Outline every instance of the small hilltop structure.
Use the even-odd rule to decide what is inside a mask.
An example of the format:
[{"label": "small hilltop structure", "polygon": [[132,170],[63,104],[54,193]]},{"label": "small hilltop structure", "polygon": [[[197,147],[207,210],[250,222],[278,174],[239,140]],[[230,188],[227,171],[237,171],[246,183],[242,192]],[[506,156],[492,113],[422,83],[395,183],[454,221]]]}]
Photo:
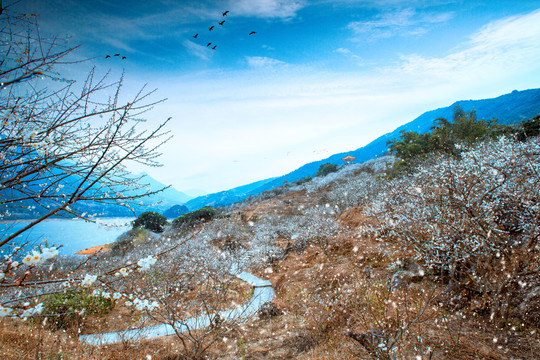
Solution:
[{"label": "small hilltop structure", "polygon": [[355,158],[357,157],[352,157],[354,156],[347,155],[347,156],[341,159],[344,162],[348,165],[357,159]]}]

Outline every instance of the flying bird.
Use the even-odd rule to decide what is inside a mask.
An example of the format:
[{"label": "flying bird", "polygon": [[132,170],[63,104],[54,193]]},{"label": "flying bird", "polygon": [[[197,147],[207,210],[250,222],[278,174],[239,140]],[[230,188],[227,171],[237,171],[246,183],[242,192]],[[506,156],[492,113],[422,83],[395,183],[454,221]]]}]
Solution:
[{"label": "flying bird", "polygon": [[194,35],[193,38],[197,38],[198,37],[198,33]]},{"label": "flying bird", "polygon": [[120,54],[118,53],[116,54],[113,55],[115,56],[120,56]]},{"label": "flying bird", "polygon": [[218,45],[216,45],[212,47],[212,50],[215,50],[217,46]]},{"label": "flying bird", "polygon": [[106,59],[112,57],[110,55],[106,55],[105,57]]},{"label": "flying bird", "polygon": [[248,34],[251,35],[256,34],[256,32],[254,31],[252,31]]},{"label": "flying bird", "polygon": [[225,23],[225,20],[222,21],[217,24],[222,25]]},{"label": "flying bird", "polygon": [[228,10],[226,11],[221,15],[226,16],[228,16],[226,15],[230,12]]},{"label": "flying bird", "polygon": [[207,47],[209,47],[212,43],[211,42],[207,44]]},{"label": "flying bird", "polygon": [[126,56],[122,56],[122,60],[125,60],[126,58]]},{"label": "flying bird", "polygon": [[212,31],[214,28],[214,26],[211,26],[209,29],[209,31]]}]

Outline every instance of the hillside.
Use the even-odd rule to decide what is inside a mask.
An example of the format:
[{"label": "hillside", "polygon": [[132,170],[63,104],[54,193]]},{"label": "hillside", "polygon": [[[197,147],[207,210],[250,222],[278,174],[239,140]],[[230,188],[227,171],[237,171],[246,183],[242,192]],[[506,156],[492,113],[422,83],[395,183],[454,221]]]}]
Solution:
[{"label": "hillside", "polygon": [[458,101],[449,106],[426,112],[410,122],[399,127],[395,130],[380,137],[361,148],[346,152],[335,154],[321,160],[309,163],[285,175],[244,186],[236,189],[246,189],[246,191],[235,191],[231,190],[196,198],[186,204],[192,210],[205,206],[228,205],[246,198],[277,187],[282,185],[285,181],[292,182],[307,176],[313,176],[321,165],[328,162],[343,165],[342,158],[348,155],[356,157],[356,162],[360,163],[384,154],[387,150],[387,142],[398,137],[401,131],[415,131],[421,133],[428,131],[432,125],[434,120],[441,117],[451,120],[453,108],[457,105],[462,107],[465,112],[475,110],[478,119],[497,119],[500,124],[514,124],[522,120],[528,119],[540,114],[540,88],[514,92],[491,99],[473,100],[464,100]]},{"label": "hillside", "polygon": [[[140,358],[140,354],[149,354],[156,360],[189,359],[315,359],[328,360],[347,359],[535,360],[540,350],[540,273],[536,199],[540,196],[540,139],[519,143],[505,138],[472,146],[461,154],[461,159],[440,155],[427,160],[408,177],[389,180],[384,177],[389,156],[343,167],[338,171],[299,185],[289,183],[278,192],[233,205],[218,217],[183,228],[170,227],[161,235],[139,231],[130,243],[129,236],[122,237],[123,255],[115,249],[98,255],[84,270],[90,274],[101,274],[100,281],[84,291],[100,294],[97,298],[116,296],[106,309],[70,321],[53,315],[50,319],[66,327],[55,330],[36,322],[0,318],[0,355],[7,359],[18,359],[22,353],[49,354],[61,348],[64,356],[83,360]],[[170,336],[96,347],[71,340],[81,335],[161,324],[183,324],[187,318],[227,310],[246,302],[251,293],[250,284],[231,279],[229,272],[239,268],[270,282],[275,297],[248,320],[212,318],[210,325],[199,331],[179,331]],[[133,307],[132,299],[156,300],[157,306],[144,311]],[[74,263],[75,275],[82,279],[84,272]],[[55,309],[45,298],[46,310],[56,315]],[[29,334],[23,340],[17,334]],[[16,273],[5,280],[16,279]]]}]

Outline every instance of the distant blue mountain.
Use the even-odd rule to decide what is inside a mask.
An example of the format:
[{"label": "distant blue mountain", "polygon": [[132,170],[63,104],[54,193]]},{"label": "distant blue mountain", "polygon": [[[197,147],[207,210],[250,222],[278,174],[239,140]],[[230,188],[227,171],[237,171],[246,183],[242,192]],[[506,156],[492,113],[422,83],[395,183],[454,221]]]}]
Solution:
[{"label": "distant blue mountain", "polygon": [[[410,122],[399,127],[395,130],[380,137],[363,147],[358,149],[333,155],[325,159],[309,163],[285,175],[271,179],[264,180],[237,188],[215,194],[211,194],[191,200],[186,204],[192,211],[204,206],[228,205],[246,198],[282,185],[285,181],[290,182],[309,176],[313,176],[322,164],[329,163],[340,165],[345,163],[341,160],[348,154],[357,158],[355,162],[360,163],[385,154],[387,150],[387,142],[399,137],[401,131],[414,131],[421,133],[429,131],[435,119],[442,117],[451,120],[453,116],[453,108],[457,105],[461,106],[465,112],[475,110],[478,119],[497,119],[499,124],[514,124],[540,114],[540,88],[521,91],[517,91],[491,99],[458,101],[447,107],[426,112]],[[238,189],[247,189],[244,193]]]},{"label": "distant blue mountain", "polygon": [[[186,194],[177,190],[171,186],[165,190],[154,195],[150,197],[152,201],[160,201],[164,203],[162,207],[168,208],[174,205],[183,204],[194,198]],[[141,182],[144,183],[149,184],[151,190],[156,191],[165,187],[166,185],[156,180],[144,172],[136,176],[142,176]]]},{"label": "distant blue mountain", "polygon": [[[149,210],[161,213],[175,205],[181,205],[193,198],[171,187],[169,187],[164,190],[152,195],[140,198],[131,205],[136,215]],[[132,217],[133,213],[128,209],[119,205],[120,201],[117,203],[104,203],[93,201],[79,201],[71,207],[79,213],[97,214],[102,217],[120,217],[125,216]],[[26,219],[38,218],[49,211],[44,208],[32,206],[36,204],[31,200],[25,200],[10,205],[9,207],[5,206],[0,210],[9,210],[9,215],[5,215],[3,219],[7,220]],[[154,179],[145,173],[136,175],[132,175],[133,180],[140,178],[139,183],[148,185],[146,187],[126,193],[124,195],[140,195],[148,192],[159,191],[167,186]],[[78,176],[73,175],[64,179],[62,184],[64,193],[70,193],[81,180]],[[22,196],[15,191],[9,192],[5,191],[0,193],[0,197],[12,198]],[[32,185],[32,189],[39,191],[38,185]],[[122,192],[122,189],[116,187],[116,191]],[[48,205],[46,201],[42,201],[42,205]],[[55,206],[51,201],[50,205]]]},{"label": "distant blue mountain", "polygon": [[192,211],[197,210],[205,206],[209,206],[216,207],[229,205],[235,202],[245,199],[253,190],[265,185],[265,184],[274,180],[274,178],[270,178],[245,185],[228,190],[202,196],[193,199],[184,204]]}]

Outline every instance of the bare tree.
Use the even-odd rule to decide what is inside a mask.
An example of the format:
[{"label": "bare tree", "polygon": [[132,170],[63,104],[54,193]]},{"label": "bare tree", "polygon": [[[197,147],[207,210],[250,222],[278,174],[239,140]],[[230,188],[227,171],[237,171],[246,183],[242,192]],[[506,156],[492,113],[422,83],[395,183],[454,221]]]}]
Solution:
[{"label": "bare tree", "polygon": [[117,81],[110,82],[107,75],[98,77],[94,68],[82,83],[60,77],[59,67],[76,64],[70,58],[76,47],[69,47],[65,39],[41,37],[34,14],[12,14],[7,5],[0,17],[0,80],[0,218],[20,208],[38,215],[29,224],[16,232],[0,237],[0,247],[44,220],[56,216],[74,216],[87,219],[93,214],[85,214],[85,204],[118,204],[128,208],[141,198],[152,193],[149,189],[141,189],[140,179],[130,175],[125,166],[128,162],[136,162],[151,166],[160,166],[156,161],[158,147],[170,137],[164,129],[167,119],[153,130],[141,130],[141,116],[159,102],[151,102],[148,97],[154,92],[141,89],[130,101],[122,102],[121,90],[124,75]]}]

